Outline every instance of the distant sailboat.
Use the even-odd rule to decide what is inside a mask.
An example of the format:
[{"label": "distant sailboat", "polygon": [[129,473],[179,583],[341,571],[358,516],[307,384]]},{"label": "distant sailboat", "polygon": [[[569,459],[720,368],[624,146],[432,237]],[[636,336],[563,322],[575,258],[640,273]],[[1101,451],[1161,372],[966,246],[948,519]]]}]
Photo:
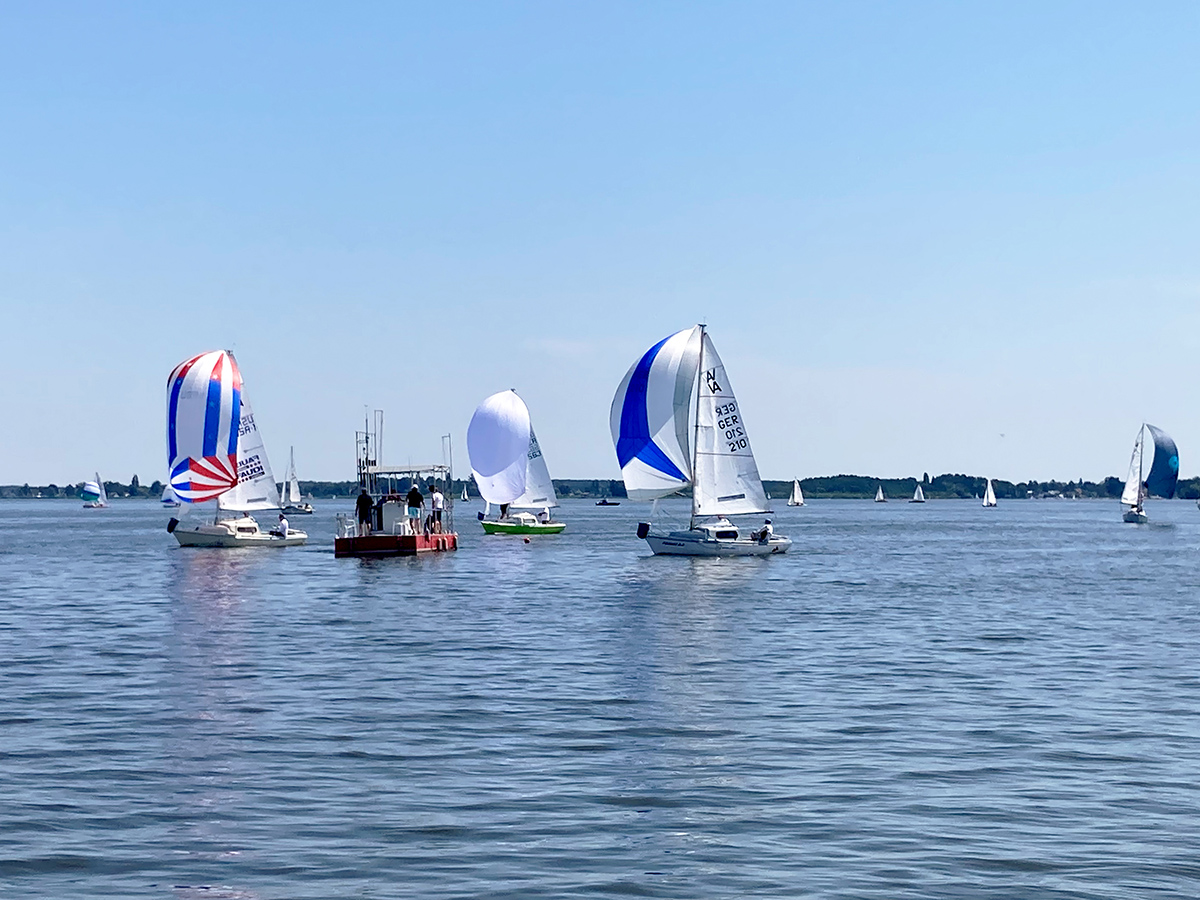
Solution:
[{"label": "distant sailboat", "polygon": [[880,503],[886,503],[887,499],[884,494],[882,484],[878,484],[877,491],[873,502]]},{"label": "distant sailboat", "polygon": [[83,508],[90,509],[108,508],[106,491],[97,471],[94,481],[85,483],[81,492],[81,496],[84,501]]},{"label": "distant sailboat", "polygon": [[982,506],[986,508],[992,508],[997,506],[997,502],[993,487],[992,480],[988,477],[983,499]]},{"label": "distant sailboat", "polygon": [[921,484],[917,483],[913,496],[909,502],[912,503],[922,503],[926,502]]},{"label": "distant sailboat", "polygon": [[182,505],[169,484],[164,487],[161,497],[161,504],[163,508],[178,508]]},{"label": "distant sailboat", "polygon": [[[1130,507],[1123,515],[1123,521],[1135,524],[1144,524],[1149,521],[1143,507],[1145,500],[1152,495],[1168,499],[1173,498],[1178,478],[1179,466],[1178,450],[1172,438],[1154,425],[1144,424],[1136,437],[1128,475],[1120,500],[1122,504]],[[1150,431],[1153,448],[1152,463],[1144,477],[1145,431]]]},{"label": "distant sailboat", "polygon": [[794,479],[791,494],[786,505],[793,507],[804,506],[805,504],[799,479]]},{"label": "distant sailboat", "polygon": [[468,490],[465,482],[462,489],[461,497],[461,501],[465,502],[469,501]]},{"label": "distant sailboat", "polygon": [[300,489],[294,461],[294,448],[290,448],[289,468],[287,478],[284,484],[284,494],[280,501],[284,504],[283,509],[284,514],[309,515],[313,514],[312,504],[304,501]]}]

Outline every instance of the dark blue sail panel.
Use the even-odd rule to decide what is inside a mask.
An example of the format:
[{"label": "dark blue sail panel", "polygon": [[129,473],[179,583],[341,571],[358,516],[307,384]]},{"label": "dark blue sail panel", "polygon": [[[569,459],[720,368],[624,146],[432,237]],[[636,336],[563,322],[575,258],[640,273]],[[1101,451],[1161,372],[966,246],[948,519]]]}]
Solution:
[{"label": "dark blue sail panel", "polygon": [[1177,447],[1172,438],[1160,429],[1152,425],[1146,424],[1154,440],[1154,456],[1152,466],[1146,481],[1148,492],[1152,495],[1169,499],[1174,496],[1179,472],[1179,461]]},{"label": "dark blue sail panel", "polygon": [[623,468],[635,457],[652,468],[677,479],[686,481],[686,477],[679,469],[654,442],[649,428],[647,405],[647,392],[651,367],[660,350],[673,335],[659,342],[646,352],[636,365],[629,382],[621,413],[620,435],[616,445],[619,464]]}]

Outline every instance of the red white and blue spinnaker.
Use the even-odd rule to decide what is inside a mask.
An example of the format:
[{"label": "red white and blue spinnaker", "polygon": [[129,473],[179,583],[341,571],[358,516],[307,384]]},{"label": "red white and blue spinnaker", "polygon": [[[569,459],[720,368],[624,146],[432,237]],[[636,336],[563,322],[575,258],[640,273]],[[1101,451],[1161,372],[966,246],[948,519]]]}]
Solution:
[{"label": "red white and blue spinnaker", "polygon": [[199,503],[213,499],[236,486],[238,482],[237,454],[241,409],[242,380],[234,357],[228,351],[211,351],[194,357],[180,364],[172,371],[167,384],[167,436],[169,483],[177,498],[184,503]]}]

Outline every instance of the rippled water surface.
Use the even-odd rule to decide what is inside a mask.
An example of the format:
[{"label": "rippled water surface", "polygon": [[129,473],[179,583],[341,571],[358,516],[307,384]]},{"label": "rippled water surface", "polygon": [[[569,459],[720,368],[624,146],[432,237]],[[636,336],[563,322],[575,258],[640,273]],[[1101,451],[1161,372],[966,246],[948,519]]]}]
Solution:
[{"label": "rippled water surface", "polygon": [[0,502],[0,896],[221,898],[474,897],[1184,898],[1200,896],[1200,512],[1190,502],[1152,504],[1152,526],[1123,526],[1115,503],[1024,500],[986,511],[973,502],[887,503],[815,501],[774,520],[796,543],[787,557],[741,560],[654,559],[632,533],[641,507],[566,503],[567,532],[556,538],[485,538],[460,509],[461,551],[418,560],[335,560],[331,554],[333,503],[319,504],[308,547],[267,551],[180,550],[163,529],[166,513],[132,500],[95,512],[64,501]]}]

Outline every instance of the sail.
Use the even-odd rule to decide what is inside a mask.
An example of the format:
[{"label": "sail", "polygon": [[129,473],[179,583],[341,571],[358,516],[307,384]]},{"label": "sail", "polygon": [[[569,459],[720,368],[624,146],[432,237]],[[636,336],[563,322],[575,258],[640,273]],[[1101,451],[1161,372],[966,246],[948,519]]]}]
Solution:
[{"label": "sail", "polygon": [[1147,427],[1154,441],[1154,458],[1146,480],[1148,494],[1169,499],[1174,496],[1179,472],[1179,461],[1177,447],[1172,438],[1160,429],[1147,423]]},{"label": "sail", "polygon": [[238,478],[238,424],[241,419],[241,377],[232,355],[223,351],[213,351],[193,357],[173,369],[167,383],[167,447],[169,482],[179,500],[188,503],[198,503],[213,499],[236,485]]},{"label": "sail", "polygon": [[703,333],[702,370],[699,381],[698,419],[693,484],[693,511],[696,516],[729,515],[768,512],[769,507],[749,441],[743,417],[721,360],[707,333]]},{"label": "sail", "polygon": [[528,409],[519,396],[512,389],[488,396],[475,410],[467,430],[467,450],[473,474],[481,495],[487,503],[508,504],[525,494],[529,465],[529,453],[536,442],[533,438]]},{"label": "sail", "polygon": [[461,500],[465,502],[469,500],[468,491],[467,487],[464,483],[461,496]]},{"label": "sail", "polygon": [[107,503],[107,496],[103,481],[102,480],[97,471],[96,476],[96,484],[98,485],[99,493],[99,503],[106,505]]},{"label": "sail", "polygon": [[249,401],[243,389],[241,400],[241,416],[237,449],[238,482],[235,487],[220,497],[219,506],[223,509],[237,511],[252,511],[278,509],[281,504],[276,482],[266,453],[261,434],[257,427]]},{"label": "sail", "polygon": [[788,505],[793,506],[799,506],[804,505],[804,501],[801,486],[798,479],[794,479],[792,491],[788,501]]},{"label": "sail", "polygon": [[164,487],[161,497],[161,503],[164,505],[173,505],[179,502],[178,501],[170,485],[169,484]]},{"label": "sail", "polygon": [[610,429],[629,498],[637,500],[653,500],[676,492],[692,482],[692,418],[701,342],[702,328],[697,326],[673,334],[654,345],[629,369],[615,394],[610,413]]},{"label": "sail", "polygon": [[993,507],[997,505],[996,498],[993,487],[992,480],[988,477],[986,484],[985,492],[982,505],[985,507]]},{"label": "sail", "polygon": [[885,498],[883,490],[881,483],[877,488],[877,492],[875,496],[875,502],[884,502]]},{"label": "sail", "polygon": [[1142,479],[1142,460],[1144,427],[1139,430],[1136,438],[1127,476],[1120,500],[1122,504],[1135,507],[1140,504],[1142,497],[1140,486]]},{"label": "sail", "polygon": [[509,505],[515,508],[543,508],[559,506],[544,455],[543,455],[531,425],[529,435],[529,442],[527,454],[525,491]]},{"label": "sail", "polygon": [[97,477],[97,481],[89,481],[84,484],[81,493],[81,499],[87,502],[95,502],[101,499],[102,486]]},{"label": "sail", "polygon": [[294,461],[294,448],[290,448],[288,477],[284,485],[284,491],[283,502],[290,505],[300,504],[303,500],[299,484]]},{"label": "sail", "polygon": [[918,483],[914,492],[913,501],[919,502],[923,502],[925,498],[924,497],[922,486]]}]

